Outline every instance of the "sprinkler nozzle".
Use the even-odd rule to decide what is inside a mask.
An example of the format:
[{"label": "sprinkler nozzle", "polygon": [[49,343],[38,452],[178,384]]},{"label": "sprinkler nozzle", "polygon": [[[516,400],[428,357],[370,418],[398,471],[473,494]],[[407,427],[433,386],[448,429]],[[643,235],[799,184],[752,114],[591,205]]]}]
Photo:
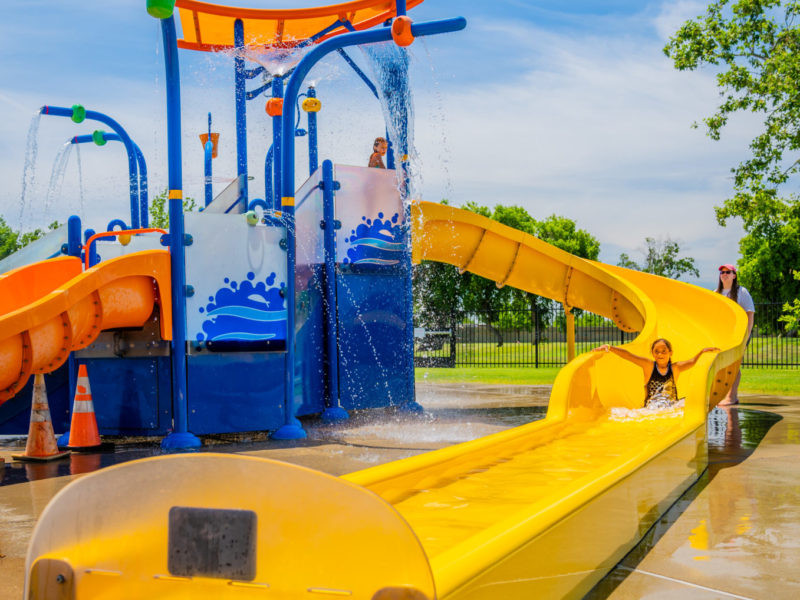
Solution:
[{"label": "sprinkler nozzle", "polygon": [[72,108],[72,113],[71,120],[76,124],[80,123],[84,121],[86,116],[86,109],[82,105],[78,104],[74,104],[71,108]]}]

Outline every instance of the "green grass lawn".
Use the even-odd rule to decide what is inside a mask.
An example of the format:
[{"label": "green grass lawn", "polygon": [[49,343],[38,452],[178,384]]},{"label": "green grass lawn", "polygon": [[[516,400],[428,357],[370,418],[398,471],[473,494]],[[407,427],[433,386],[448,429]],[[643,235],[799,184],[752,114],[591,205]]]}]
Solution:
[{"label": "green grass lawn", "polygon": [[[475,383],[486,384],[531,385],[552,384],[560,368],[556,367],[528,368],[524,367],[468,367],[446,368],[421,368],[416,368],[416,381],[435,383]],[[800,396],[800,369],[744,368],[739,393],[749,394]]]}]

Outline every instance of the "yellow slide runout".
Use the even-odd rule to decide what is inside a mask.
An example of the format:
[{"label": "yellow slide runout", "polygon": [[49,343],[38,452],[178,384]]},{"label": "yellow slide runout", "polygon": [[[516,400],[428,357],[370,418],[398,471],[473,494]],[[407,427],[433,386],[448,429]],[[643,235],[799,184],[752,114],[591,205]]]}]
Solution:
[{"label": "yellow slide runout", "polygon": [[[640,408],[644,401],[642,372],[611,353],[586,353],[562,368],[553,386],[546,419],[482,438],[336,478],[253,457],[201,455],[149,459],[103,470],[71,483],[51,502],[36,527],[27,560],[29,598],[43,598],[55,575],[63,573],[78,598],[265,597],[265,586],[282,598],[311,598],[337,595],[373,600],[582,598],[643,536],[649,528],[707,467],[706,414],[730,385],[743,352],[747,323],[745,312],[728,299],[695,286],[577,258],[538,239],[470,212],[422,201],[413,205],[414,260],[436,260],[610,318],[623,330],[640,332],[627,347],[644,356],[655,338],[664,336],[672,342],[676,361],[691,357],[704,347],[717,345],[722,351],[705,354],[676,381],[686,408],[633,417],[627,409]],[[177,536],[170,544],[170,512],[173,506],[252,511],[258,523],[256,552],[249,573],[188,575],[179,568],[170,570],[169,553],[186,547]],[[223,529],[219,524],[207,528],[211,540]],[[218,548],[208,555],[216,560],[225,553]]]}]

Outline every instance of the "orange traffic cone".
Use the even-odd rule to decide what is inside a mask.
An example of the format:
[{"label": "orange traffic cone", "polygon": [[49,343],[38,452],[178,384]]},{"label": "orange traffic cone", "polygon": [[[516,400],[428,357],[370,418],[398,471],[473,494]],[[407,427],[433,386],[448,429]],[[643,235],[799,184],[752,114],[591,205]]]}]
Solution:
[{"label": "orange traffic cone", "polygon": [[73,406],[68,448],[78,451],[95,449],[102,446],[94,409],[87,369],[82,363],[79,367]]},{"label": "orange traffic cone", "polygon": [[30,428],[24,455],[11,456],[16,460],[25,461],[48,461],[62,458],[68,456],[69,452],[59,452],[51,420],[43,374],[35,375],[32,402]]}]

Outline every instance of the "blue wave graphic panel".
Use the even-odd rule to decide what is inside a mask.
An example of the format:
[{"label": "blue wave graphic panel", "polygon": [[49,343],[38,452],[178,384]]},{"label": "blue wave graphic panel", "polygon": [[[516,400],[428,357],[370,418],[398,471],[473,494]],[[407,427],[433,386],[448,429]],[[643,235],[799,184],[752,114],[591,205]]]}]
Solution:
[{"label": "blue wave graphic panel", "polygon": [[383,212],[379,212],[377,218],[371,219],[366,216],[362,216],[362,223],[357,226],[345,240],[348,245],[343,263],[348,264],[368,264],[391,265],[399,264],[404,246],[402,239],[402,227],[399,221],[399,213],[395,213],[391,218],[385,218]]},{"label": "blue wave graphic panel", "polygon": [[229,341],[233,340],[246,341],[286,339],[287,329],[287,313],[282,291],[286,283],[276,283],[276,274],[272,273],[262,281],[255,281],[255,274],[249,271],[245,280],[239,282],[224,278],[225,286],[218,289],[215,295],[210,297],[208,305],[199,308],[199,312],[207,316],[202,325],[202,332],[196,335],[197,341]]}]

